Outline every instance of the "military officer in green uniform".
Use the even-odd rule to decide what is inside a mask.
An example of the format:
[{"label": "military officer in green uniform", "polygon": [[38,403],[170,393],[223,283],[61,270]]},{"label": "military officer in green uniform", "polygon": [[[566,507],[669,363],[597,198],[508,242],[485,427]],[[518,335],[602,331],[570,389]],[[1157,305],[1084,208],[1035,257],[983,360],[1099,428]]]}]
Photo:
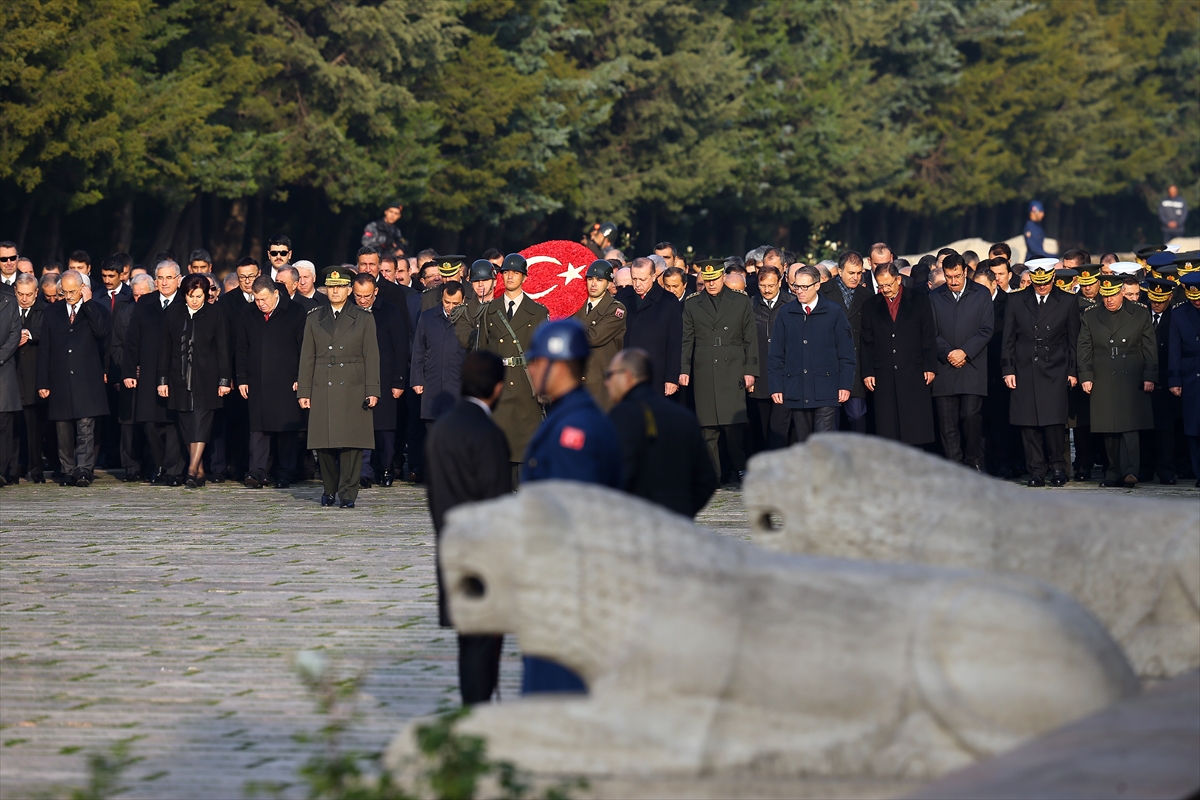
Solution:
[{"label": "military officer in green uniform", "polygon": [[374,316],[349,301],[354,273],[341,267],[329,267],[323,273],[322,283],[326,288],[329,302],[310,312],[306,320],[301,352],[297,396],[301,407],[309,410],[307,447],[317,451],[323,485],[322,506],[333,506],[336,494],[341,498],[341,508],[354,508],[360,485],[362,450],[374,448],[373,409],[380,395],[380,357]]},{"label": "military officer in green uniform", "polygon": [[542,405],[534,390],[526,366],[525,352],[529,347],[535,330],[548,320],[548,310],[521,289],[528,273],[527,261],[520,254],[514,253],[506,256],[500,268],[500,275],[504,285],[504,293],[488,303],[479,329],[477,347],[500,355],[506,367],[504,390],[493,414],[494,420],[506,435],[513,464],[515,487],[520,466],[530,440],[544,417]]},{"label": "military officer in green uniform", "polygon": [[[441,280],[439,285],[424,290],[421,295],[421,312],[441,306],[442,290],[442,285],[451,281],[462,282],[465,263],[465,256],[459,255],[438,256],[435,260]],[[469,311],[473,305],[477,311],[480,304],[473,292],[467,290],[464,294],[464,304],[468,306]]]},{"label": "military officer in green uniform", "polygon": [[692,387],[696,414],[716,468],[720,474],[719,439],[723,431],[733,468],[739,481],[745,470],[744,430],[747,421],[746,390],[752,388],[759,373],[757,331],[750,299],[743,293],[724,289],[724,260],[711,259],[701,262],[702,289],[684,298],[679,385]]},{"label": "military officer in green uniform", "polygon": [[[1070,388],[1068,396],[1068,427],[1074,430],[1075,439],[1074,478],[1078,483],[1090,479],[1097,449],[1103,449],[1098,445],[1099,437],[1092,434],[1090,424],[1090,412],[1088,395],[1084,393],[1081,386],[1077,385]],[[1078,267],[1077,292],[1076,297],[1079,307],[1080,314],[1099,303],[1099,290],[1100,265],[1087,263]]]},{"label": "military officer in green uniform", "polygon": [[1090,396],[1091,429],[1103,434],[1109,463],[1103,485],[1132,487],[1137,483],[1140,464],[1139,430],[1152,428],[1154,423],[1151,397],[1158,374],[1158,349],[1150,312],[1145,306],[1125,300],[1122,294],[1123,278],[1119,275],[1101,277],[1099,293],[1103,303],[1087,310],[1082,317],[1078,343],[1078,363],[1080,384]]},{"label": "military officer in green uniform", "polygon": [[607,413],[613,406],[605,385],[605,374],[613,358],[623,347],[626,325],[626,311],[623,303],[614,299],[608,290],[613,278],[613,267],[609,261],[601,259],[593,262],[585,274],[588,298],[573,318],[583,326],[590,349],[582,382],[601,409]]}]

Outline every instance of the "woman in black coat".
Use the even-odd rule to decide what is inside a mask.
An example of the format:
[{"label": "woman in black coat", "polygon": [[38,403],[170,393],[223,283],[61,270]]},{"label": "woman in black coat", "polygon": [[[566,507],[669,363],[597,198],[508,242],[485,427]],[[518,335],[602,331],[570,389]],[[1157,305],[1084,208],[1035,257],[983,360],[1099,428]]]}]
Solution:
[{"label": "woman in black coat", "polygon": [[194,489],[205,483],[202,462],[204,448],[210,436],[214,411],[223,406],[223,397],[231,392],[232,378],[229,333],[225,315],[208,302],[209,280],[201,275],[188,275],[182,282],[180,291],[184,298],[184,303],[173,303],[168,307],[164,321],[164,337],[158,364],[158,394],[168,399],[168,407],[178,412],[181,440],[187,444],[190,458],[186,485]]}]

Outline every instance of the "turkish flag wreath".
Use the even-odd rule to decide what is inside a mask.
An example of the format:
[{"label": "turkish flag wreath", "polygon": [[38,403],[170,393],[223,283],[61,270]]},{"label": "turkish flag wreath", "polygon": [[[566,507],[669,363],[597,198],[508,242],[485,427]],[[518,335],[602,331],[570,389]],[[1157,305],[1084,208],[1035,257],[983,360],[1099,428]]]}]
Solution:
[{"label": "turkish flag wreath", "polygon": [[[580,243],[563,240],[553,240],[537,244],[520,251],[528,264],[528,274],[522,288],[525,293],[548,309],[550,320],[556,320],[570,317],[583,307],[587,297],[585,273],[588,267],[596,258],[593,252]],[[502,281],[497,281],[496,297],[501,297],[504,288]]]}]

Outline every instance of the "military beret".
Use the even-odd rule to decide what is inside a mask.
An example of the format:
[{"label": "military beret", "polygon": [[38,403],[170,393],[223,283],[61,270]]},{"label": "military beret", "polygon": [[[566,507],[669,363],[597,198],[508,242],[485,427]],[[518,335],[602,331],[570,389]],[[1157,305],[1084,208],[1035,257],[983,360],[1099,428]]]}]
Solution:
[{"label": "military beret", "polygon": [[355,276],[354,271],[341,266],[332,266],[326,268],[322,273],[322,281],[321,285],[326,287],[335,286],[347,286],[351,284]]}]

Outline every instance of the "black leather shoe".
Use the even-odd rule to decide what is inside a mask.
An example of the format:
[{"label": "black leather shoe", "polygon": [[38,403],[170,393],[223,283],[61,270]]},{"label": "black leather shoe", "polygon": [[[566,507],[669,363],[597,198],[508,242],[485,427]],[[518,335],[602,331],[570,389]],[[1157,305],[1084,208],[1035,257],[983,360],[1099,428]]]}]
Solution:
[{"label": "black leather shoe", "polygon": [[37,484],[41,484],[45,483],[45,478],[43,474],[38,474],[36,475],[31,475],[30,479],[32,483]]},{"label": "black leather shoe", "polygon": [[1074,482],[1083,482],[1088,480],[1089,476],[1081,470],[1075,472],[1074,477]]},{"label": "black leather shoe", "polygon": [[346,509],[351,509],[355,508],[355,503],[352,501],[343,501],[340,505],[341,508]]},{"label": "black leather shoe", "polygon": [[372,486],[372,481],[370,478],[362,477],[360,480],[360,488],[365,489],[370,489]]},{"label": "black leather shoe", "polygon": [[1056,487],[1063,487],[1067,482],[1067,477],[1066,472],[1056,471],[1050,480],[1050,485]]},{"label": "black leather shoe", "polygon": [[206,479],[215,484],[220,484],[224,483],[226,479],[222,473],[218,473]]},{"label": "black leather shoe", "polygon": [[167,485],[171,487],[180,487],[184,485],[184,480],[182,476],[176,475],[170,477],[168,481]]},{"label": "black leather shoe", "polygon": [[1173,477],[1168,478],[1160,478],[1159,483],[1162,485],[1177,485],[1177,480]]},{"label": "black leather shoe", "polygon": [[74,486],[84,488],[90,486],[93,481],[92,476],[86,473],[82,473],[75,478]]},{"label": "black leather shoe", "polygon": [[59,485],[64,487],[69,486],[74,486],[76,481],[75,480],[75,476],[68,474],[62,474],[59,478]]},{"label": "black leather shoe", "polygon": [[280,480],[275,483],[275,489],[286,489],[290,487],[290,482],[285,480]]},{"label": "black leather shoe", "polygon": [[394,482],[394,476],[391,470],[385,470],[382,475],[382,479],[379,484],[387,488],[393,486]]},{"label": "black leather shoe", "polygon": [[184,484],[186,488],[194,489],[199,488],[200,484],[197,478],[192,475],[188,475],[186,479]]},{"label": "black leather shoe", "polygon": [[1125,476],[1123,480],[1123,485],[1129,488],[1133,488],[1137,485],[1138,481],[1137,477],[1131,474]]},{"label": "black leather shoe", "polygon": [[169,478],[166,474],[164,468],[158,468],[149,481],[152,485],[162,486],[163,485],[169,485]]},{"label": "black leather shoe", "polygon": [[133,483],[141,481],[142,477],[140,473],[136,472],[127,472],[123,480],[127,483]]},{"label": "black leather shoe", "polygon": [[1027,486],[1032,487],[1045,487],[1045,482],[1043,478],[1035,477],[1031,477],[1027,482]]},{"label": "black leather shoe", "polygon": [[265,481],[256,474],[250,473],[252,474],[247,475],[244,481],[244,484],[247,488],[258,489],[264,486]]},{"label": "black leather shoe", "polygon": [[0,488],[2,488],[8,485],[10,481],[5,478],[6,477],[0,476]]},{"label": "black leather shoe", "polygon": [[333,495],[322,494],[320,503],[322,507],[332,507],[335,503],[335,499]]}]

